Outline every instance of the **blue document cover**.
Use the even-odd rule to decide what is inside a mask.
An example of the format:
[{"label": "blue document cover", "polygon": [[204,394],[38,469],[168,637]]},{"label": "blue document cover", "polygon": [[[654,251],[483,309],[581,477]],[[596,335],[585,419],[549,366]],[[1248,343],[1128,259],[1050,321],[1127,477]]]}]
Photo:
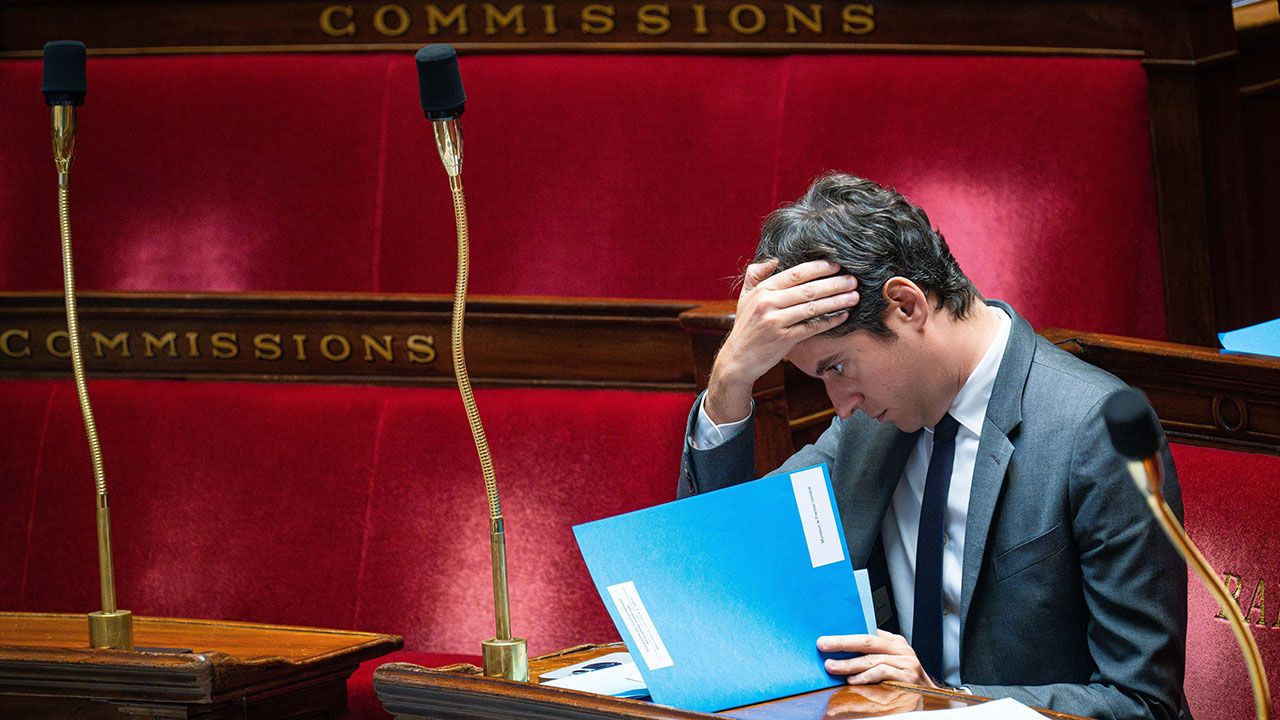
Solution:
[{"label": "blue document cover", "polygon": [[842,684],[842,679],[827,674],[815,642],[820,635],[869,632],[826,465],[821,465],[574,527],[577,540],[597,588],[615,624],[641,670],[654,702],[690,710],[713,712]]},{"label": "blue document cover", "polygon": [[1275,356],[1280,357],[1280,319],[1276,319],[1233,331],[1223,332],[1218,335],[1224,353],[1244,353]]}]

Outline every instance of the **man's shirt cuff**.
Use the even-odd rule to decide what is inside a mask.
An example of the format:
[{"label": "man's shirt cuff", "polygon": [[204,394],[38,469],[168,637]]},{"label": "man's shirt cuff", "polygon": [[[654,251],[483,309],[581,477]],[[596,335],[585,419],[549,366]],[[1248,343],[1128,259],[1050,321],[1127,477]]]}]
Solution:
[{"label": "man's shirt cuff", "polygon": [[750,420],[754,412],[754,400],[751,401],[751,411],[746,418],[738,421],[721,424],[714,423],[706,413],[704,407],[705,392],[698,400],[698,413],[693,432],[689,440],[692,447],[699,450],[710,450],[723,444],[737,435]]}]

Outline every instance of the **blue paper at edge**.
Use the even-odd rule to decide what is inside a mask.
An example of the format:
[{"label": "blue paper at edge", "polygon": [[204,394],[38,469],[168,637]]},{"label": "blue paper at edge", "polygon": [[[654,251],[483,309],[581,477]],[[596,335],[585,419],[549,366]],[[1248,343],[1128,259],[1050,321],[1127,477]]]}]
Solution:
[{"label": "blue paper at edge", "polygon": [[1218,337],[1224,353],[1233,354],[1254,354],[1280,357],[1280,318],[1236,330],[1219,333]]}]

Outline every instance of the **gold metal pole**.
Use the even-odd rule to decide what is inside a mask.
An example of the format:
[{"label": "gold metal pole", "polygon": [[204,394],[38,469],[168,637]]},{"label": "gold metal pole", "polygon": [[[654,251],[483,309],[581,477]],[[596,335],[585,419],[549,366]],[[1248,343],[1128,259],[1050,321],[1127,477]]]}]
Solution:
[{"label": "gold metal pole", "polygon": [[1163,530],[1184,560],[1194,571],[1212,595],[1230,623],[1245,659],[1255,698],[1256,716],[1259,720],[1270,720],[1271,700],[1267,678],[1256,642],[1246,623],[1239,607],[1208,562],[1188,535],[1163,498],[1160,490],[1163,484],[1163,467],[1152,458],[1128,461],[1128,468],[1133,479],[1145,496],[1150,509]]},{"label": "gold metal pole", "polygon": [[103,610],[88,614],[90,647],[132,650],[132,613],[117,608],[110,538],[110,516],[102,454],[86,383],[80,339],[73,268],[69,208],[70,169],[74,155],[76,124],[76,108],[70,105],[54,105],[52,109],[52,131],[55,160],[58,172],[58,206],[68,331],[75,385],[89,445],[94,478],[101,601]]},{"label": "gold metal pole", "polygon": [[461,181],[462,139],[460,128],[456,120],[432,122],[437,146],[449,177],[457,230],[458,261],[454,299],[451,317],[451,335],[452,357],[455,375],[481,465],[490,512],[491,555],[496,632],[495,638],[481,642],[485,675],[526,682],[529,677],[526,639],[512,637],[510,618],[504,524],[490,451],[472,391],[466,367],[463,346],[463,324],[469,272],[469,237],[465,198]]}]

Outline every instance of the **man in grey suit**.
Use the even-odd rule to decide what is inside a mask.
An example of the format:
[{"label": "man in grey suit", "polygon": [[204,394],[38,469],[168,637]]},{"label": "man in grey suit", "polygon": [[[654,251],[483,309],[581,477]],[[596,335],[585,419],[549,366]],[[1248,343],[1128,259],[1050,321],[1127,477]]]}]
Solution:
[{"label": "man in grey suit", "polygon": [[[819,651],[861,653],[850,659],[827,659],[827,669],[854,684],[894,680],[963,690],[1096,718],[1190,718],[1182,688],[1185,661],[1186,577],[1184,566],[1151,517],[1106,437],[1101,402],[1124,383],[1050,345],[1006,304],[982,299],[923,212],[895,192],[854,176],[834,174],[818,179],[802,199],[773,213],[765,223],[755,261],[747,268],[733,328],[716,360],[707,390],[691,413],[679,492],[682,497],[744,481],[754,476],[751,390],[754,382],[782,359],[824,382],[837,416],[828,431],[785,463],[783,471],[825,462],[831,470],[853,565],[871,569],[880,633],[817,638]],[[1166,445],[1164,497],[1180,516],[1182,499]]]}]

